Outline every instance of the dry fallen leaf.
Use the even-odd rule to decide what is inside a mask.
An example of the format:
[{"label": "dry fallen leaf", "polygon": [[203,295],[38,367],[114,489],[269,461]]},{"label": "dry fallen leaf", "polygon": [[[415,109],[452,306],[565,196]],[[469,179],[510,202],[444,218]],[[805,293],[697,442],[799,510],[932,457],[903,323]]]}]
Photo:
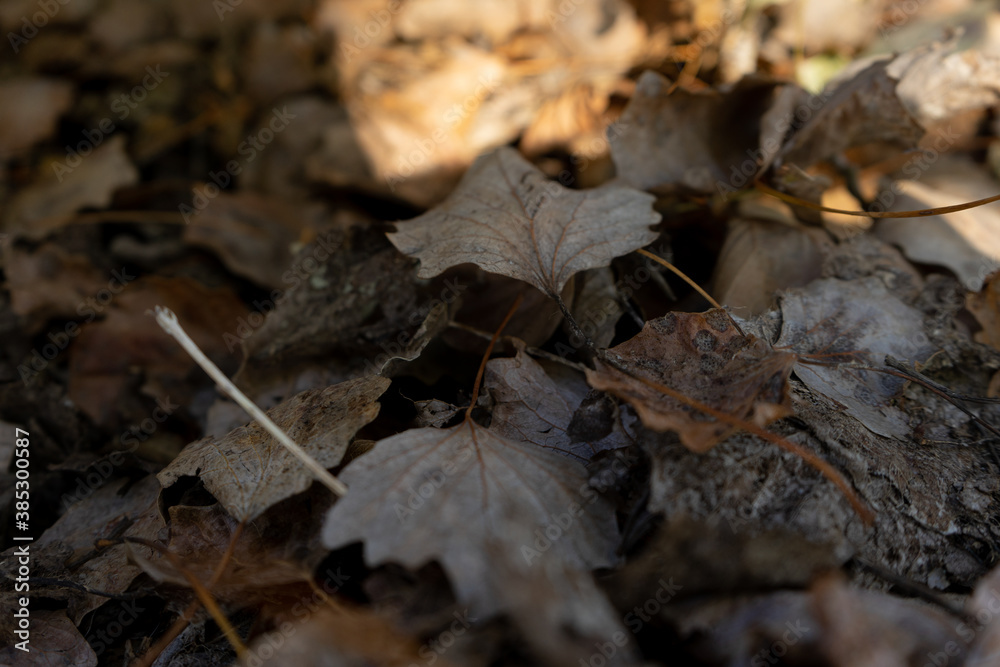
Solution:
[{"label": "dry fallen leaf", "polygon": [[421,259],[419,277],[433,277],[450,267],[470,261],[486,271],[524,280],[556,299],[572,275],[585,269],[608,265],[612,259],[648,244],[658,237],[649,227],[661,219],[652,209],[653,197],[623,186],[607,186],[585,191],[572,191],[550,180],[512,149],[505,147],[477,159],[454,192],[444,203],[418,218],[397,224],[398,231],[387,236],[401,252]]},{"label": "dry fallen leaf", "polygon": [[541,366],[520,348],[514,358],[493,359],[486,366],[484,385],[496,402],[490,429],[502,437],[517,441],[531,442],[545,448],[565,454],[586,463],[599,451],[627,446],[632,441],[616,427],[611,433],[576,441],[568,432],[574,415],[586,397],[586,384],[581,389],[565,382],[557,383]]},{"label": "dry fallen leaf", "polygon": [[778,221],[741,218],[732,218],[729,223],[726,239],[720,252],[713,279],[712,294],[720,303],[732,308],[743,317],[764,312],[773,304],[775,292],[792,287],[803,286],[820,276],[822,259],[821,251],[826,241],[824,232],[817,229]]},{"label": "dry fallen leaf", "polygon": [[37,142],[47,138],[55,132],[58,117],[71,106],[73,90],[72,84],[61,80],[31,77],[10,79],[0,84],[0,97],[6,101],[0,108],[0,163],[20,155]]},{"label": "dry fallen leaf", "polygon": [[77,156],[79,163],[71,168],[60,162],[53,165],[62,168],[55,171],[48,170],[32,185],[23,189],[11,199],[4,218],[7,229],[32,240],[38,240],[67,223],[76,211],[85,207],[105,208],[109,205],[116,189],[138,183],[139,173],[126,152],[124,135],[113,135],[85,157]]},{"label": "dry fallen leaf", "polygon": [[[243,520],[251,520],[276,503],[308,488],[314,480],[314,475],[255,422],[233,431],[221,439],[208,437],[191,444],[168,466],[157,475],[165,489],[185,475],[198,476],[231,515]],[[367,377],[349,381],[323,389],[308,390],[289,399],[267,412],[269,416],[324,467],[333,468],[340,462],[356,432],[375,418],[379,410],[378,398],[391,383],[382,377]]]},{"label": "dry fallen leaf", "polygon": [[1000,272],[996,272],[988,277],[980,292],[966,294],[966,307],[975,317],[983,329],[975,334],[975,340],[989,345],[1000,350],[1000,283]]},{"label": "dry fallen leaf", "polygon": [[98,663],[98,656],[92,647],[77,628],[75,623],[68,619],[64,610],[51,610],[40,609],[31,611],[30,622],[30,634],[27,653],[14,646],[15,638],[10,644],[0,649],[0,665],[7,667],[61,667],[65,666],[82,667],[96,667]]},{"label": "dry fallen leaf", "polygon": [[874,61],[857,61],[829,83],[824,91],[799,107],[795,113],[805,117],[805,123],[784,143],[775,164],[790,163],[805,168],[838,155],[849,148],[875,142],[882,142],[903,150],[914,148],[924,133],[924,129],[913,117],[896,94],[898,79],[890,74],[891,58]]},{"label": "dry fallen leaf", "polygon": [[809,389],[836,401],[871,431],[887,437],[909,438],[910,430],[905,413],[890,403],[905,382],[900,378],[875,372],[852,369],[845,362],[856,361],[882,368],[886,354],[910,363],[925,361],[935,350],[923,330],[923,314],[900,300],[878,278],[870,277],[851,281],[824,279],[815,281],[806,287],[787,291],[781,298],[782,330],[775,347],[790,349],[802,357],[795,367],[795,374]]},{"label": "dry fallen leaf", "polygon": [[[607,351],[610,357],[636,375],[666,386],[721,412],[762,427],[792,413],[787,392],[787,380],[795,360],[795,355],[775,351],[765,342],[753,336],[738,333],[724,311],[716,309],[703,314],[673,313],[647,323],[637,336]],[[677,430],[683,444],[693,451],[704,452],[736,431],[735,427],[698,412],[602,361],[597,361],[595,370],[587,370],[587,380],[594,388],[609,392],[629,402],[637,411],[644,425],[658,431]]]},{"label": "dry fallen leaf", "polygon": [[633,97],[618,123],[609,131],[612,153],[619,176],[623,182],[641,189],[684,188],[701,193],[716,193],[720,186],[738,190],[751,181],[759,166],[754,150],[763,138],[760,133],[766,130],[761,121],[770,104],[781,96],[784,87],[758,77],[748,77],[726,92],[716,90],[689,92],[681,89],[673,90],[669,81],[657,72],[647,71],[639,77]]},{"label": "dry fallen leaf", "polygon": [[[986,276],[1000,267],[1000,214],[995,206],[985,206],[946,215],[936,215],[910,219],[879,219],[872,230],[880,240],[900,247],[911,261],[946,267],[955,273],[968,290],[980,290]],[[988,175],[979,167],[966,160],[942,156],[924,172],[916,171],[922,163],[915,160],[903,168],[904,175],[918,177],[919,181],[909,178],[895,182],[883,192],[883,202],[888,202],[887,210],[911,210],[950,205],[960,201],[969,201],[995,194],[997,190],[996,179]]]},{"label": "dry fallen leaf", "polygon": [[[351,463],[339,476],[352,490],[332,508],[323,530],[323,543],[333,549],[363,539],[366,561],[372,565],[392,561],[414,569],[436,558],[452,580],[459,601],[473,605],[479,614],[496,612],[496,588],[505,584],[491,573],[491,558],[524,558],[530,566],[535,557],[550,551],[573,569],[589,570],[614,564],[618,538],[613,509],[590,488],[582,465],[532,444],[509,441],[467,420],[449,429],[416,428],[377,442],[373,450]],[[530,528],[531,543],[512,543],[502,527],[513,517]],[[507,554],[487,547],[502,544]]]}]

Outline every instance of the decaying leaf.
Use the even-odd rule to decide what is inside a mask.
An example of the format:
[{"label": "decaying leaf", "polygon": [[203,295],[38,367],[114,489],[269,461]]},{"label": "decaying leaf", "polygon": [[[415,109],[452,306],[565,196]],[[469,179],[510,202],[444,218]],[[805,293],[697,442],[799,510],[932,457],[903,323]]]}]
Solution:
[{"label": "decaying leaf", "polygon": [[[169,487],[184,475],[199,476],[207,488],[233,516],[243,520],[251,520],[276,503],[308,488],[315,476],[255,422],[231,432],[222,439],[208,437],[191,444],[168,466],[157,475],[163,487]],[[349,381],[323,389],[309,390],[291,398],[269,411],[267,415],[324,467],[332,468],[340,462],[356,432],[375,418],[379,410],[378,398],[391,383],[382,377],[367,377]]]},{"label": "decaying leaf", "polygon": [[[617,531],[612,508],[589,487],[583,467],[563,456],[542,449],[533,444],[509,441],[467,420],[449,429],[416,428],[377,442],[373,450],[351,463],[339,476],[352,490],[332,508],[323,530],[323,543],[332,549],[363,539],[367,563],[376,564],[392,561],[415,568],[437,559],[452,579],[458,599],[482,613],[495,613],[498,599],[495,588],[505,583],[491,574],[491,559],[502,557],[522,558],[530,564],[536,557],[551,550],[571,568],[589,570],[616,562]],[[530,528],[531,543],[512,543],[502,527],[513,517]],[[507,553],[495,553],[499,543]]]},{"label": "decaying leaf", "polygon": [[488,271],[528,282],[555,299],[575,272],[608,265],[613,258],[651,243],[658,236],[649,228],[661,218],[651,208],[653,197],[622,186],[607,186],[585,191],[572,191],[550,180],[512,149],[505,147],[477,159],[454,192],[443,204],[415,219],[397,224],[398,231],[387,236],[401,252],[421,259],[419,277],[430,278],[452,266],[470,262]]},{"label": "decaying leaf", "polygon": [[749,77],[726,92],[715,90],[693,92],[674,90],[666,78],[652,70],[642,74],[636,84],[636,91],[617,126],[621,131],[611,132],[611,150],[619,176],[623,182],[641,189],[682,188],[701,193],[716,193],[720,188],[739,189],[751,181],[759,166],[755,150],[767,129],[760,123],[769,106],[781,97],[783,87],[759,77]]},{"label": "decaying leaf", "polygon": [[617,424],[611,433],[581,434],[584,439],[576,439],[569,432],[572,419],[587,395],[585,383],[582,387],[566,382],[559,383],[547,374],[541,365],[519,348],[516,357],[491,360],[487,365],[484,383],[496,402],[490,429],[502,437],[517,441],[531,442],[541,447],[562,453],[586,463],[599,451],[627,446],[631,442]]},{"label": "decaying leaf", "polygon": [[64,171],[45,172],[44,177],[31,186],[22,190],[10,201],[5,217],[7,228],[27,238],[38,240],[67,223],[77,210],[86,207],[104,208],[109,205],[116,190],[122,187],[135,184],[139,179],[139,172],[132,163],[125,149],[125,137],[118,135],[111,137],[102,145],[94,149],[92,154],[73,168],[63,166]]},{"label": "decaying leaf", "polygon": [[96,667],[98,663],[98,656],[73,622],[68,619],[64,610],[40,610],[31,610],[29,641],[24,644],[29,648],[26,652],[13,644],[21,638],[15,639],[0,649],[0,663],[6,667],[58,667],[71,665],[75,667]]},{"label": "decaying leaf", "polygon": [[850,368],[845,362],[856,361],[882,368],[886,354],[911,363],[924,361],[935,350],[923,331],[923,316],[918,310],[902,302],[876,276],[852,281],[825,279],[815,281],[806,287],[786,292],[781,299],[782,333],[775,347],[791,349],[802,357],[795,367],[795,374],[811,389],[843,405],[847,413],[858,419],[870,430],[884,436],[906,438],[911,434],[905,414],[891,403],[904,381],[898,377]]},{"label": "decaying leaf", "polygon": [[819,277],[821,272],[821,250],[825,241],[823,232],[814,228],[774,221],[736,218],[730,221],[727,236],[719,257],[713,281],[713,297],[744,317],[765,312],[773,302],[775,291],[802,286]]},{"label": "decaying leaf", "polygon": [[[724,311],[716,309],[703,314],[673,313],[647,323],[637,336],[608,351],[609,355],[636,375],[666,386],[719,411],[762,427],[791,413],[787,390],[787,380],[795,359],[794,355],[774,351],[763,341],[751,335],[742,335],[735,329]],[[660,431],[677,430],[684,445],[696,452],[706,451],[735,431],[735,427],[698,412],[602,361],[597,361],[596,371],[587,370],[587,380],[594,388],[607,391],[629,402],[647,427]]]},{"label": "decaying leaf", "polygon": [[857,61],[829,83],[821,95],[813,97],[795,112],[806,117],[805,123],[784,143],[775,164],[790,163],[805,168],[838,155],[849,148],[875,142],[883,142],[903,150],[915,147],[924,133],[924,129],[913,117],[895,92],[899,80],[888,71],[893,59],[884,58],[873,62]]},{"label": "decaying leaf", "polygon": [[976,318],[983,329],[975,334],[975,339],[979,342],[990,345],[996,349],[1000,349],[1000,283],[1000,272],[996,272],[987,278],[984,287],[978,292],[966,295],[966,307]]},{"label": "decaying leaf", "polygon": [[46,138],[55,132],[58,117],[71,106],[73,89],[68,81],[37,77],[20,77],[6,80],[0,86],[0,96],[7,101],[0,109],[0,161],[6,161],[24,152],[36,142]]},{"label": "decaying leaf", "polygon": [[[872,228],[876,236],[887,243],[898,245],[909,259],[917,262],[946,267],[957,275],[968,290],[979,290],[985,277],[1000,267],[1000,215],[994,205],[943,215],[938,215],[909,219],[882,219]],[[903,175],[920,177],[919,181],[909,178],[894,183],[889,190],[893,194],[886,210],[912,210],[950,205],[960,201],[969,201],[996,194],[996,180],[968,161],[943,156],[931,166],[927,161],[915,160],[903,168]],[[928,164],[926,174],[919,170]]]},{"label": "decaying leaf", "polygon": [[[64,496],[64,502],[73,503],[53,526],[31,545],[32,575],[41,579],[62,580],[70,585],[36,583],[30,590],[33,596],[64,601],[65,613],[73,623],[79,623],[88,614],[108,602],[108,595],[118,595],[127,591],[136,577],[142,574],[142,570],[129,560],[126,546],[119,543],[97,548],[95,541],[102,539],[115,540],[125,536],[154,540],[164,525],[156,504],[159,487],[151,475],[131,484],[126,480],[116,480],[97,489],[81,475],[74,493]],[[0,572],[12,581],[16,576],[18,559],[12,548],[0,565]],[[14,609],[17,593],[11,589],[0,593],[0,605]],[[114,469],[109,462],[99,470]]]}]

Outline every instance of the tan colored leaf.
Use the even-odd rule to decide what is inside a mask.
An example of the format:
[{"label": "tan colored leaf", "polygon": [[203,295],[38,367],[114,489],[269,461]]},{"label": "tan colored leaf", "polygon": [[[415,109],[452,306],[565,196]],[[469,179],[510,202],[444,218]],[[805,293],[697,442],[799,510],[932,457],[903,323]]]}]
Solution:
[{"label": "tan colored leaf", "polygon": [[[256,423],[236,429],[221,439],[208,437],[191,444],[168,466],[157,475],[165,489],[184,475],[199,476],[207,488],[234,518],[251,521],[272,505],[308,488],[314,479],[313,474]],[[390,380],[379,377],[366,377],[319,389],[304,391],[267,412],[272,420],[324,467],[332,468],[340,462],[356,432],[375,418],[379,411],[378,398],[390,384]]]},{"label": "tan colored leaf", "polygon": [[138,183],[140,173],[132,163],[125,149],[126,139],[120,134],[109,138],[71,168],[60,162],[61,170],[48,171],[32,185],[21,190],[10,201],[6,216],[7,229],[32,240],[38,240],[67,223],[76,211],[86,207],[103,208],[109,205],[115,190]]},{"label": "tan colored leaf", "polygon": [[763,312],[774,303],[774,293],[783,289],[805,285],[820,276],[822,260],[821,250],[827,242],[822,231],[792,223],[742,218],[734,218],[729,221],[727,235],[716,265],[712,293],[720,303],[733,308],[743,317]]},{"label": "tan colored leaf", "polygon": [[[882,219],[872,229],[880,240],[900,247],[906,257],[912,261],[946,267],[954,273],[968,290],[980,290],[987,275],[1000,268],[1000,215],[995,206],[983,206],[946,215],[935,215],[910,219]],[[978,165],[966,160],[943,156],[924,173],[914,171],[921,163],[909,164],[903,169],[904,175],[916,177],[898,181],[887,191],[892,199],[884,198],[882,202],[888,202],[887,210],[911,210],[944,206],[996,194],[996,180]]]},{"label": "tan colored leaf", "polygon": [[522,280],[555,297],[577,271],[608,265],[612,259],[653,242],[658,235],[648,228],[661,218],[652,209],[653,197],[622,186],[607,186],[585,191],[572,191],[548,179],[513,149],[503,148],[477,159],[454,192],[444,203],[420,217],[397,225],[398,232],[388,234],[390,240],[401,252],[421,259],[419,277],[430,278],[457,264],[472,263],[487,271]]},{"label": "tan colored leaf", "polygon": [[[791,413],[787,390],[787,380],[795,359],[794,355],[773,351],[767,343],[751,335],[744,336],[735,330],[724,311],[716,309],[703,314],[671,313],[650,322],[632,339],[608,351],[609,355],[636,375],[666,386],[719,411],[762,427]],[[587,370],[587,377],[591,386],[611,393],[629,402],[647,427],[660,431],[677,431],[683,444],[693,451],[704,452],[733,433],[736,428],[697,411],[605,363],[598,360],[596,370]]]},{"label": "tan colored leaf", "polygon": [[0,160],[5,161],[24,152],[37,142],[47,138],[55,132],[59,116],[72,106],[73,86],[67,81],[33,77],[10,79],[0,84],[0,96],[6,101],[0,108]]},{"label": "tan colored leaf", "polygon": [[[613,509],[590,488],[582,465],[531,444],[509,441],[467,420],[449,429],[416,428],[380,441],[372,451],[349,464],[340,477],[352,490],[332,508],[323,530],[323,543],[332,549],[363,539],[368,564],[395,562],[415,568],[438,559],[451,578],[459,600],[486,614],[497,610],[496,588],[504,583],[491,574],[493,560],[500,558],[523,558],[529,565],[542,552],[565,561],[570,568],[587,570],[612,564],[618,539]],[[508,529],[513,516],[520,526],[528,526],[534,542],[526,544],[520,538],[521,532]]]},{"label": "tan colored leaf", "polygon": [[493,359],[487,364],[484,383],[496,402],[490,429],[499,435],[517,441],[531,442],[545,448],[565,454],[586,463],[599,451],[628,446],[631,441],[617,427],[609,433],[593,433],[583,439],[572,438],[568,431],[574,415],[583,403],[587,395],[588,386],[576,387],[567,382],[558,383],[546,373],[542,366],[526,354],[521,348],[515,357]]},{"label": "tan colored leaf", "polygon": [[[785,347],[806,358],[795,366],[795,374],[809,389],[837,402],[872,432],[889,437],[907,438],[911,432],[904,412],[890,403],[905,381],[880,373],[861,371],[844,366],[842,362],[857,361],[882,368],[886,354],[910,362],[923,362],[935,349],[924,333],[922,313],[898,299],[878,278],[870,277],[851,281],[832,279],[817,280],[804,288],[788,291],[781,298],[782,330],[776,346]],[[810,354],[821,356],[822,365],[807,362]]]},{"label": "tan colored leaf", "polygon": [[966,307],[975,317],[983,329],[975,334],[975,341],[1000,349],[1000,272],[996,272],[988,278],[982,290],[976,293],[970,293],[966,295]]}]

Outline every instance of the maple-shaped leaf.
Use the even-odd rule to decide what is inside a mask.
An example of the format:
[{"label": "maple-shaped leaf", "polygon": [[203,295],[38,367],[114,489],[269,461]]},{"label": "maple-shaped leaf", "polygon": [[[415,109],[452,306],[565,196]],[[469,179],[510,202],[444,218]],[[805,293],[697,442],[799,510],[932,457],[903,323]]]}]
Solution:
[{"label": "maple-shaped leaf", "polygon": [[[635,337],[608,351],[608,355],[634,375],[667,387],[714,410],[761,427],[792,413],[787,393],[787,379],[796,359],[794,354],[773,351],[767,343],[753,336],[740,334],[720,308],[704,313],[671,313],[647,323]],[[588,381],[594,388],[610,392],[632,404],[647,427],[660,431],[672,430],[678,433],[683,444],[693,451],[704,452],[736,431],[736,426],[716,419],[674,398],[598,359],[595,370],[587,370]]]},{"label": "maple-shaped leaf", "polygon": [[569,279],[578,271],[608,265],[612,259],[652,243],[658,235],[649,228],[661,219],[652,208],[655,197],[625,186],[609,185],[582,191],[571,190],[549,179],[514,150],[506,146],[477,159],[447,201],[415,219],[397,224],[397,231],[387,236],[401,252],[420,259],[419,277],[430,278],[457,264],[474,263],[484,270],[528,282],[556,299]]},{"label": "maple-shaped leaf", "polygon": [[541,365],[525,353],[522,345],[514,358],[494,359],[487,363],[484,384],[495,400],[490,429],[501,436],[534,443],[542,447],[565,454],[586,463],[599,451],[628,446],[632,442],[612,415],[606,415],[606,429],[589,428],[579,437],[573,437],[570,426],[575,415],[587,397],[589,388],[578,371],[571,371],[579,377],[579,385],[570,378],[561,378],[561,382],[550,376]]},{"label": "maple-shaped leaf", "polygon": [[[409,430],[378,442],[373,450],[349,464],[339,476],[352,489],[331,508],[322,533],[325,546],[335,548],[357,541],[365,541],[366,562],[373,565],[392,561],[414,569],[434,559],[440,562],[453,582],[458,599],[487,614],[496,612],[497,588],[504,583],[492,574],[494,559],[516,557],[529,565],[542,554],[560,559],[573,569],[588,570],[614,564],[618,533],[613,508],[589,487],[584,466],[532,444],[509,441],[467,420],[449,429],[422,428]],[[509,529],[512,518],[528,531]],[[526,531],[531,537],[530,543],[521,538]]]},{"label": "maple-shaped leaf", "polygon": [[[196,475],[231,515],[241,520],[252,520],[274,504],[308,488],[314,479],[313,473],[254,421],[232,431],[223,438],[207,437],[188,445],[175,460],[158,474],[162,487],[169,487],[181,476]],[[391,383],[387,378],[368,376],[320,389],[311,389],[296,395],[268,411],[268,416],[321,465],[330,469],[339,464],[356,432],[377,417],[380,406],[377,400]]]}]

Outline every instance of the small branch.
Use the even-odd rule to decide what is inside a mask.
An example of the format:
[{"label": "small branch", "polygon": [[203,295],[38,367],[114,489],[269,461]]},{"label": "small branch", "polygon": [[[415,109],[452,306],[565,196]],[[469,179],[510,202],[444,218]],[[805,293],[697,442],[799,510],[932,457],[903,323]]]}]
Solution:
[{"label": "small branch", "polygon": [[335,477],[295,442],[278,426],[271,420],[269,416],[240,391],[210,359],[202,352],[181,327],[175,314],[166,307],[155,306],[156,322],[170,335],[178,341],[185,350],[217,384],[220,388],[236,402],[283,446],[303,463],[317,479],[330,489],[336,496],[344,496],[348,490],[345,484]]}]

